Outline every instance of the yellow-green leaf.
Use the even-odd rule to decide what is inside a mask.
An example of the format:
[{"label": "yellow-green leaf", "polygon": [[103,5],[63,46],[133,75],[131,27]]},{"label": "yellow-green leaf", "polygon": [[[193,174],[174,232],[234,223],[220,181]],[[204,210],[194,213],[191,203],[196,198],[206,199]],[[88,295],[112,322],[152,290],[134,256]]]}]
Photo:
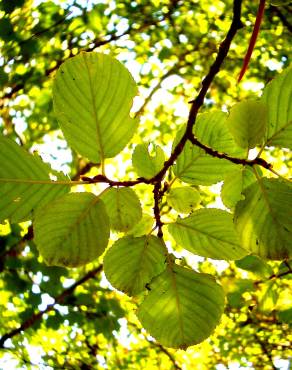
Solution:
[{"label": "yellow-green leaf", "polygon": [[262,96],[261,101],[266,104],[268,112],[268,121],[266,137],[266,145],[271,146],[285,147],[286,148],[292,149],[292,66],[290,66],[267,85]]},{"label": "yellow-green leaf", "polygon": [[219,259],[234,260],[239,259],[248,254],[248,252],[240,246],[240,242],[234,227],[231,214],[225,211],[218,209],[199,209],[188,217],[182,219],[178,218],[176,222],[168,225],[168,230],[178,244],[185,249],[193,253],[198,255],[215,259]]},{"label": "yellow-green leaf", "polygon": [[167,196],[167,201],[170,206],[174,208],[177,212],[184,213],[189,213],[199,204],[200,200],[200,193],[195,189],[189,186],[185,186],[183,187],[171,188]]},{"label": "yellow-green leaf", "polygon": [[233,136],[236,142],[241,148],[248,149],[254,148],[258,144],[262,144],[266,130],[267,116],[267,112],[266,105],[258,101],[243,101],[238,103],[231,108],[230,114],[227,120],[227,124],[229,129]]},{"label": "yellow-green leaf", "polygon": [[38,212],[34,224],[34,239],[40,253],[46,262],[50,265],[57,265],[71,267],[81,266],[92,261],[101,255],[104,251],[107,245],[110,231],[109,226],[109,220],[103,202],[91,193],[70,193],[63,197],[52,202]]},{"label": "yellow-green leaf", "polygon": [[186,349],[187,347],[201,342],[209,336],[213,331],[218,323],[223,312],[224,304],[224,296],[222,288],[215,282],[214,278],[206,274],[197,273],[189,269],[175,265],[169,267],[161,274],[154,278],[149,287],[150,291],[140,306],[137,315],[143,326],[149,333],[163,345],[167,347],[180,348]]},{"label": "yellow-green leaf", "polygon": [[131,139],[137,127],[137,120],[129,116],[133,98],[137,93],[137,88],[134,80],[128,70],[118,61],[108,55],[94,52],[88,53],[84,52],[66,61],[60,68],[54,81],[53,96],[55,113],[65,137],[69,143],[78,153],[94,162],[99,163],[105,159],[113,157],[121,151]]},{"label": "yellow-green leaf", "polygon": [[[182,152],[179,156],[174,167],[174,175],[186,183],[197,185],[210,185],[223,180],[226,175],[236,169],[236,165],[226,160],[213,157],[205,153],[205,151],[188,142],[187,142]],[[226,122],[227,113],[219,111],[204,113],[199,115],[193,131],[194,135],[204,144],[220,152],[223,152],[232,156],[242,158],[246,156],[246,152],[237,146],[232,136],[227,127]],[[185,129],[184,127],[179,132],[174,142],[175,147]]]},{"label": "yellow-green leaf", "polygon": [[153,145],[153,152],[152,156],[149,152],[148,144],[140,144],[135,147],[132,157],[132,163],[139,177],[150,178],[154,176],[162,169],[165,159],[164,153],[162,149],[157,145]]},{"label": "yellow-green leaf", "polygon": [[292,186],[287,182],[277,179],[260,178],[257,182],[251,185],[243,192],[245,199],[239,202],[236,207],[234,221],[241,240],[241,243],[250,253],[258,255],[263,258],[267,258],[275,260],[281,260],[292,256]]},{"label": "yellow-green leaf", "polygon": [[152,278],[162,272],[165,268],[165,262],[167,250],[163,242],[157,237],[149,235],[137,238],[131,237],[126,237],[118,240],[107,252],[104,259],[104,268],[105,274],[110,283],[117,289],[130,295],[135,295],[146,289],[146,284],[150,282]]},{"label": "yellow-green leaf", "polygon": [[100,196],[106,207],[107,212],[109,216],[111,228],[118,231],[123,231],[125,232],[130,230],[139,222],[142,217],[142,210],[141,205],[139,199],[136,194],[132,189],[124,187],[119,187],[115,188],[110,188]]},{"label": "yellow-green leaf", "polygon": [[[33,211],[56,198],[61,197],[70,190],[68,184],[70,180],[62,174],[51,169],[49,165],[43,162],[38,156],[30,154],[10,139],[0,136],[0,222],[8,219],[13,223],[24,221],[33,217]],[[53,182],[50,177],[58,180]]]}]

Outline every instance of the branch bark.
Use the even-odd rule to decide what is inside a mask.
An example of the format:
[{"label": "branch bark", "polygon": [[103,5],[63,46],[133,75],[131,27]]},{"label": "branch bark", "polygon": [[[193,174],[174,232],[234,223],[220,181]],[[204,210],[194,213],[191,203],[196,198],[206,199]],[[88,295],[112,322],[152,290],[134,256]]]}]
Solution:
[{"label": "branch bark", "polygon": [[19,327],[3,335],[0,339],[0,349],[4,348],[5,341],[14,337],[31,327],[36,322],[42,319],[43,315],[55,309],[55,305],[63,302],[65,298],[71,295],[75,290],[79,286],[83,284],[89,280],[93,278],[102,271],[103,266],[101,265],[91,270],[81,278],[55,298],[55,302],[47,306],[47,308],[43,311],[39,311],[35,313],[21,324]]},{"label": "branch bark", "polygon": [[193,135],[193,128],[195,124],[198,112],[204,102],[204,100],[212,82],[219,71],[228,53],[231,43],[237,32],[237,31],[243,27],[242,23],[240,19],[241,15],[241,10],[242,0],[234,0],[233,9],[233,19],[226,37],[221,44],[216,58],[210,68],[209,72],[203,80],[201,89],[198,95],[191,103],[192,103],[185,132],[181,139],[174,149],[171,155],[162,168],[153,178],[149,179],[140,178],[136,180],[124,181],[112,181],[104,176],[98,175],[91,179],[87,177],[83,179],[91,183],[100,182],[107,182],[111,186],[133,186],[140,183],[153,184],[162,180],[168,170],[174,163],[177,158],[181,153],[187,141],[190,140],[194,145],[198,146],[214,157],[223,158],[239,164],[260,165],[266,168],[271,168],[271,165],[258,158],[258,159],[251,161],[230,157],[223,153],[219,153],[199,142]]},{"label": "branch bark", "polygon": [[[127,35],[131,36],[135,34],[144,32],[148,28],[151,26],[156,25],[164,21],[167,17],[167,14],[164,17],[158,20],[154,19],[146,19],[143,24],[136,28],[131,25],[123,32],[119,34],[116,32],[111,32],[105,35],[101,38],[97,38],[89,43],[90,44],[79,50],[82,51],[89,52],[94,50],[99,47],[110,43],[118,40]],[[10,91],[5,94],[3,94],[0,100],[0,110],[4,107],[6,101],[14,97],[16,93],[25,88],[25,82],[11,86]],[[54,66],[45,70],[42,77],[38,80],[40,85],[46,77],[50,76],[53,72],[57,70],[63,62],[73,56],[72,50],[73,46],[71,44],[70,53],[66,58],[58,60]],[[57,22],[52,27],[56,26],[63,22],[68,15],[70,15],[70,11],[63,19]],[[169,11],[173,11],[176,6],[172,5]],[[49,29],[46,29],[37,34],[45,33]],[[37,35],[33,35],[29,38],[35,37]]]},{"label": "branch bark", "polygon": [[241,15],[241,10],[242,0],[234,0],[233,7],[233,19],[230,27],[225,39],[221,44],[216,58],[210,68],[208,73],[202,82],[202,86],[199,93],[195,99],[190,103],[192,103],[188,118],[186,130],[184,134],[179,142],[174,149],[171,155],[160,172],[151,180],[156,181],[162,180],[167,171],[173,164],[177,158],[181,153],[188,139],[192,141],[193,135],[192,131],[195,124],[198,112],[204,102],[204,100],[211,84],[219,71],[228,53],[231,43],[237,32],[237,31],[243,27],[240,19]]}]

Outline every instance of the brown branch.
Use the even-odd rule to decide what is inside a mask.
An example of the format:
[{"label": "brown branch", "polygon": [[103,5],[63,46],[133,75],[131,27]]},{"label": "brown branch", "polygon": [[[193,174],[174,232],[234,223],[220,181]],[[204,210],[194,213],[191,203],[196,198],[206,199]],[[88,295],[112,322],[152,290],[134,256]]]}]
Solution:
[{"label": "brown branch", "polygon": [[200,37],[197,43],[192,49],[193,50],[187,50],[182,53],[177,55],[178,60],[165,74],[161,76],[159,80],[151,90],[147,97],[145,98],[144,102],[137,112],[135,112],[135,117],[136,117],[142,114],[145,108],[150,101],[156,91],[160,88],[163,81],[167,78],[175,74],[177,71],[179,69],[186,66],[192,66],[189,62],[185,60],[185,57],[193,52],[198,50],[200,46],[201,41]]},{"label": "brown branch", "polygon": [[19,327],[3,335],[0,339],[0,349],[5,348],[4,345],[6,340],[10,339],[24,331],[34,325],[37,321],[42,319],[43,315],[55,309],[55,305],[63,302],[65,298],[71,295],[77,287],[83,284],[89,280],[93,278],[102,271],[103,266],[101,265],[96,268],[90,271],[85,275],[68,288],[64,290],[61,294],[54,298],[55,302],[47,306],[47,308],[43,311],[39,311],[35,313],[21,324]]},{"label": "brown branch", "polygon": [[195,145],[199,146],[211,155],[220,158],[224,158],[239,164],[247,164],[252,165],[257,164],[269,168],[272,166],[260,158],[256,159],[256,163],[251,164],[249,161],[230,157],[225,154],[219,153],[199,142],[193,135],[193,127],[195,124],[198,112],[204,102],[204,100],[211,84],[219,71],[228,53],[232,41],[238,30],[242,28],[242,24],[240,19],[241,15],[241,8],[242,0],[234,0],[233,9],[233,19],[230,27],[225,39],[221,44],[216,58],[210,68],[209,72],[203,80],[201,90],[195,99],[191,102],[192,104],[189,115],[185,132],[181,139],[175,147],[169,159],[165,162],[163,168],[155,176],[150,179],[140,178],[136,180],[118,181],[113,181],[102,175],[98,175],[93,178],[83,177],[83,179],[89,183],[104,182],[108,183],[111,186],[134,186],[140,183],[153,184],[155,185],[157,182],[161,182],[167,171],[174,163],[177,158],[181,153],[188,139],[189,141],[195,141]]},{"label": "brown branch", "polygon": [[233,163],[238,164],[252,166],[257,165],[261,166],[266,169],[270,170],[273,166],[267,162],[263,159],[258,157],[253,160],[241,159],[236,157],[232,157],[224,153],[221,153],[213,149],[202,143],[196,138],[192,135],[189,139],[193,144],[202,149],[208,154],[214,157],[221,159],[225,159]]},{"label": "brown branch", "polygon": [[151,180],[156,181],[162,180],[167,171],[173,164],[177,158],[181,153],[185,145],[187,140],[193,137],[192,131],[195,124],[197,115],[199,110],[203,104],[205,98],[210,86],[214,79],[216,75],[219,71],[227,55],[232,41],[234,37],[238,30],[242,28],[242,24],[240,19],[241,13],[241,8],[242,0],[234,0],[233,11],[233,19],[230,27],[225,39],[221,44],[216,58],[210,68],[209,72],[203,80],[201,89],[197,97],[191,102],[192,104],[189,115],[186,130],[184,134],[178,144],[177,144],[168,160],[165,162],[164,166],[160,172]]},{"label": "brown branch", "polygon": [[292,269],[288,261],[286,260],[285,259],[284,263],[290,272],[292,272]]},{"label": "brown branch", "polygon": [[157,342],[152,342],[152,341],[148,343],[151,343],[154,347],[158,347],[160,350],[162,352],[167,356],[172,363],[175,370],[182,370],[182,369],[177,363],[174,356],[164,347],[159,343]]},{"label": "brown branch", "polygon": [[154,208],[153,208],[155,220],[156,220],[156,225],[157,231],[158,229],[157,235],[159,238],[163,238],[163,233],[162,228],[163,224],[161,220],[160,210],[161,192],[161,181],[159,181],[155,183],[153,191],[154,203]]},{"label": "brown branch", "polygon": [[270,280],[276,279],[292,274],[292,270],[288,262],[286,261],[284,261],[288,269],[287,270],[277,274],[272,274],[267,278],[263,280],[258,280],[254,282],[254,285],[257,285],[262,284]]},{"label": "brown branch", "polygon": [[137,112],[136,111],[134,116],[137,117],[143,113],[145,108],[150,101],[155,92],[160,88],[162,83],[165,79],[173,74],[174,74],[180,63],[179,62],[176,64],[165,73],[151,90],[147,97],[145,99],[142,105]]},{"label": "brown branch", "polygon": [[292,32],[292,23],[291,25],[285,16],[278,7],[270,5],[272,6],[270,6],[272,10],[273,11],[274,11],[280,19],[285,27],[288,29],[291,34]]},{"label": "brown branch", "polygon": [[287,269],[289,270],[280,273],[278,274],[273,274],[267,279],[269,280],[281,278],[281,277],[286,276],[292,274],[292,269],[290,268]]},{"label": "brown branch", "polygon": [[254,334],[254,336],[256,340],[260,346],[262,350],[262,351],[266,356],[269,359],[271,368],[274,370],[277,370],[277,366],[276,368],[273,362],[273,357],[272,357],[270,349],[268,349],[266,343],[261,338],[256,331]]},{"label": "brown branch", "polygon": [[[235,164],[253,166],[257,165],[262,167],[268,170],[272,170],[272,165],[263,159],[259,157],[252,160],[244,159],[230,156],[225,153],[222,153],[215,150],[202,143],[196,138],[192,135],[188,140],[198,147],[204,150],[208,154],[216,158],[225,159]],[[158,174],[153,177],[148,179],[141,177],[134,180],[122,180],[120,181],[112,180],[103,175],[99,174],[93,177],[81,176],[81,179],[84,180],[84,184],[107,183],[111,186],[120,186],[131,187],[142,183],[149,184],[155,184],[161,180],[157,180]],[[161,191],[160,194],[164,194],[166,190]]]},{"label": "brown branch", "polygon": [[[149,339],[146,334],[142,333],[145,340],[146,341],[147,341],[149,345],[155,348],[157,348],[167,356],[172,363],[175,370],[182,370],[181,366],[179,366],[176,360],[174,355],[166,348],[158,342],[152,339]],[[140,330],[135,323],[128,321],[127,324],[128,326],[132,327],[136,330]]]},{"label": "brown branch", "polygon": [[[62,18],[57,21],[50,26],[39,31],[33,34],[29,37],[26,39],[19,41],[17,46],[23,45],[24,44],[36,37],[37,37],[53,29],[57,26],[61,24],[65,21],[68,16],[72,14],[72,11],[69,11],[65,13],[65,14]],[[15,49],[15,47],[11,47],[11,48],[7,50],[7,53],[14,49]]]},{"label": "brown branch", "polygon": [[3,252],[0,256],[0,262],[2,262],[3,264],[4,259],[8,256],[17,256],[23,249],[26,244],[26,242],[32,240],[33,238],[33,229],[32,225],[30,225],[26,233],[18,242],[14,244],[7,250]]},{"label": "brown branch", "polygon": [[[87,52],[94,50],[94,49],[107,44],[113,41],[116,41],[122,37],[130,33],[131,27],[129,27],[126,31],[119,35],[112,33],[110,38],[105,40],[106,39],[97,39],[93,42],[91,41],[89,45],[81,50]],[[4,106],[6,100],[9,99],[13,98],[16,93],[21,90],[25,87],[25,82],[23,82],[12,87],[10,91],[2,96],[0,102],[0,108],[1,110]],[[61,64],[65,62],[68,59],[73,56],[71,50],[69,56],[63,59],[57,61],[55,65],[52,67],[45,70],[43,76],[39,79],[39,85],[44,79],[50,75],[59,68]],[[136,30],[135,28],[136,33],[137,32],[141,32],[142,27]]]},{"label": "brown branch", "polygon": [[[119,34],[112,32],[106,35],[105,35],[103,39],[99,38],[95,39],[96,40],[90,42],[87,46],[81,49],[80,51],[90,52],[99,47],[110,43],[116,41],[125,36],[143,32],[149,27],[153,25],[156,25],[164,21],[166,17],[166,14],[162,19],[156,20],[145,21],[139,28],[135,28],[131,24],[123,33]],[[1,97],[0,104],[0,109],[4,108],[5,100],[13,98],[16,93],[21,90],[25,87],[25,82],[24,82],[11,87],[10,91],[5,94]],[[43,76],[39,80],[39,85],[44,78],[50,75],[59,68],[61,64],[65,62],[68,59],[73,56],[71,49],[69,56],[64,59],[58,60],[54,66],[45,70]]]},{"label": "brown branch", "polygon": [[80,179],[83,175],[90,171],[93,167],[98,166],[100,165],[94,163],[88,162],[83,166],[78,169],[78,170],[71,179],[72,181],[76,181]]}]

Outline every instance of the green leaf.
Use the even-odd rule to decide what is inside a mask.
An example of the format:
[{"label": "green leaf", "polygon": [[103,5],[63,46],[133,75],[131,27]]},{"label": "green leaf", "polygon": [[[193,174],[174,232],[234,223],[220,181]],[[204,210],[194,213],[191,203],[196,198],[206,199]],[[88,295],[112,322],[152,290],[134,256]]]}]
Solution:
[{"label": "green leaf", "polygon": [[4,17],[0,19],[0,38],[4,41],[8,42],[14,38],[15,37],[15,33],[13,27],[13,26],[9,18],[4,18]]},{"label": "green leaf", "polygon": [[0,67],[0,87],[4,87],[7,83],[9,80],[9,76],[5,71],[3,67]]},{"label": "green leaf", "polygon": [[109,216],[111,228],[118,231],[127,231],[131,229],[139,222],[142,217],[142,211],[140,202],[136,194],[132,189],[124,187],[120,188],[119,187],[115,188],[110,188],[100,196],[106,207],[107,212]]},{"label": "green leaf", "polygon": [[249,271],[262,277],[263,277],[267,278],[273,274],[273,269],[268,264],[268,263],[256,256],[251,255],[247,256],[246,256],[242,259],[235,262],[236,266],[239,268]]},{"label": "green leaf", "polygon": [[232,215],[225,211],[217,209],[213,209],[200,209],[196,211],[188,217],[183,219],[178,218],[176,222],[168,225],[168,230],[178,244],[187,250],[195,254],[202,256],[222,260],[220,259],[232,260],[239,259],[246,255],[248,252],[240,246],[239,239],[235,231],[232,219]]},{"label": "green leaf", "polygon": [[246,304],[246,300],[244,297],[244,293],[246,292],[250,292],[254,290],[255,290],[254,281],[252,280],[246,279],[242,279],[234,278],[229,276],[227,277],[223,278],[222,285],[227,297],[228,303],[231,307],[237,308],[241,308]]},{"label": "green leaf", "polygon": [[241,148],[248,149],[254,148],[257,144],[262,144],[266,130],[267,115],[266,106],[262,103],[258,101],[244,101],[234,105],[230,110],[230,114],[227,120],[227,124],[229,129],[233,136],[235,141]]},{"label": "green leaf", "polygon": [[37,212],[34,227],[34,239],[40,253],[46,262],[51,265],[57,265],[71,267],[80,266],[92,261],[101,255],[104,251],[107,245],[109,237],[109,222],[105,207],[102,201],[91,193],[70,193],[61,198],[56,200]]},{"label": "green leaf", "polygon": [[268,2],[275,6],[283,6],[287,4],[291,3],[291,0],[272,0]]},{"label": "green leaf", "polygon": [[58,330],[58,329],[63,322],[64,321],[64,317],[56,310],[52,312],[51,312],[49,316],[47,318],[45,322],[46,327],[54,330]]},{"label": "green leaf", "polygon": [[227,175],[224,181],[223,185],[221,189],[221,197],[223,202],[225,206],[233,210],[239,200],[244,199],[243,190],[251,184],[256,181],[255,175],[252,169],[248,166],[238,166],[238,168],[233,172]]},{"label": "green leaf", "polygon": [[51,181],[50,176],[54,176],[61,181],[70,181],[62,174],[54,171],[37,156],[32,155],[27,152],[10,139],[0,136],[0,222],[8,219],[13,223],[24,221],[32,218],[32,213],[37,207],[41,207],[55,198],[63,196],[69,189],[68,185],[63,183],[59,184]]},{"label": "green leaf", "polygon": [[200,193],[195,189],[189,186],[186,186],[182,187],[172,188],[169,192],[167,196],[167,203],[178,212],[183,213],[189,213],[199,204],[200,200]]},{"label": "green leaf", "polygon": [[263,285],[259,295],[258,302],[259,300],[258,307],[259,311],[260,311],[267,314],[274,310],[279,296],[279,294],[277,291],[277,286],[274,281],[270,281],[272,282],[268,282]]},{"label": "green leaf", "polygon": [[135,147],[132,157],[132,163],[139,177],[143,177],[149,179],[153,177],[162,169],[165,159],[164,153],[162,149],[157,145],[153,145],[153,152],[152,156],[149,152],[148,144],[140,144]]},{"label": "green leaf", "polygon": [[[223,180],[227,173],[234,171],[236,169],[236,165],[224,159],[216,158],[206,154],[204,150],[200,149],[189,142],[187,142],[182,152],[179,156],[174,167],[174,175],[186,183],[197,185],[210,185]],[[240,148],[236,144],[226,124],[226,120],[227,114],[220,111],[205,113],[199,115],[193,131],[194,135],[204,144],[218,151],[240,158],[245,157],[246,153]],[[178,143],[185,129],[184,127],[178,134],[174,142],[174,146]]]},{"label": "green leaf", "polygon": [[292,227],[292,188],[289,183],[276,179],[260,178],[258,182],[251,185],[244,191],[245,199],[236,205],[234,221],[241,240],[242,245],[253,254],[258,255],[263,258],[267,258],[275,260],[281,260],[292,256],[292,239],[291,235]]},{"label": "green leaf", "polygon": [[133,98],[137,92],[136,84],[129,72],[122,64],[110,56],[93,52],[91,53],[82,53],[66,61],[59,69],[54,82],[53,91],[54,107],[55,113],[65,137],[73,148],[83,156],[96,163],[103,162],[104,158],[111,158],[120,152],[129,142],[137,127],[137,121],[129,116]]},{"label": "green leaf", "polygon": [[6,13],[12,13],[15,8],[23,6],[25,0],[2,0],[1,5],[0,3],[0,8]]},{"label": "green leaf", "polygon": [[162,272],[165,268],[165,262],[167,250],[162,241],[158,238],[150,235],[137,238],[127,237],[120,239],[108,250],[104,258],[104,271],[107,278],[112,285],[117,289],[130,295],[135,295],[146,289],[145,285],[150,282],[152,278]]},{"label": "green leaf", "polygon": [[277,314],[278,318],[281,322],[287,323],[291,325],[292,323],[292,308],[287,308],[289,309],[279,311]]},{"label": "green leaf", "polygon": [[129,234],[130,234],[135,237],[137,237],[150,234],[153,227],[154,219],[153,221],[153,216],[145,213],[141,215],[143,216],[142,217],[138,223],[136,223],[134,227],[130,230]]},{"label": "green leaf", "polygon": [[292,66],[290,66],[266,86],[261,101],[266,104],[268,112],[268,123],[266,137],[266,145],[271,146],[285,147],[291,149],[292,149]]},{"label": "green leaf", "polygon": [[218,323],[223,312],[224,304],[224,296],[222,288],[215,281],[210,275],[197,273],[191,270],[176,265],[167,268],[161,275],[154,278],[150,284],[150,291],[140,306],[137,315],[143,326],[149,333],[163,345],[167,347],[180,348],[186,349],[187,347],[201,342],[209,336],[213,331]]}]

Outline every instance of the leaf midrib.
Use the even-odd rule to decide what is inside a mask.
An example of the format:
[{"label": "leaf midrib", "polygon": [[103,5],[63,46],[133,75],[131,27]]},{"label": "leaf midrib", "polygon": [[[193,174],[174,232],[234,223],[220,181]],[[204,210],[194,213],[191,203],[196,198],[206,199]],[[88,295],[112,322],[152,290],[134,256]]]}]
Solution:
[{"label": "leaf midrib", "polygon": [[77,218],[70,226],[67,230],[67,231],[64,235],[60,237],[59,242],[57,245],[59,245],[64,242],[66,242],[71,235],[71,231],[77,228],[81,221],[85,219],[91,210],[91,209],[100,199],[97,197],[95,197],[81,213]]},{"label": "leaf midrib", "polygon": [[93,87],[92,82],[92,80],[90,72],[88,63],[85,56],[84,52],[82,55],[87,72],[89,81],[89,83],[90,97],[92,101],[93,111],[93,119],[95,124],[96,130],[96,136],[97,146],[98,146],[97,150],[99,154],[101,163],[103,163],[105,158],[104,153],[103,147],[101,139],[101,134],[99,124],[96,107],[95,102],[95,96]]},{"label": "leaf midrib", "polygon": [[184,342],[185,342],[184,329],[183,321],[182,319],[183,315],[182,314],[180,300],[177,287],[177,283],[175,277],[175,273],[174,271],[170,266],[169,269],[171,277],[171,284],[172,284],[175,295],[177,310],[178,314],[179,330],[181,334],[181,341]]},{"label": "leaf midrib", "polygon": [[269,201],[269,198],[262,180],[264,179],[260,178],[255,169],[255,175],[257,179],[258,185],[259,183],[259,188],[262,194],[263,194],[263,198],[265,201],[266,207],[268,210],[268,214],[270,214],[274,224],[276,228],[276,231],[280,238],[281,239],[282,239],[281,230],[281,225],[278,221],[276,216],[275,216]]},{"label": "leaf midrib", "polygon": [[208,232],[203,232],[203,231],[192,226],[178,222],[175,222],[174,224],[187,228],[204,235],[208,237],[209,238],[217,240],[221,242],[226,243],[230,245],[233,245],[237,247],[241,245],[234,243],[227,240],[221,239],[211,234],[206,233]]},{"label": "leaf midrib", "polygon": [[278,138],[276,137],[280,134],[291,125],[292,125],[292,119],[291,121],[287,121],[289,122],[279,128],[278,130],[274,132],[274,134],[269,137],[268,136],[265,144],[265,146],[270,145],[273,140]]}]

